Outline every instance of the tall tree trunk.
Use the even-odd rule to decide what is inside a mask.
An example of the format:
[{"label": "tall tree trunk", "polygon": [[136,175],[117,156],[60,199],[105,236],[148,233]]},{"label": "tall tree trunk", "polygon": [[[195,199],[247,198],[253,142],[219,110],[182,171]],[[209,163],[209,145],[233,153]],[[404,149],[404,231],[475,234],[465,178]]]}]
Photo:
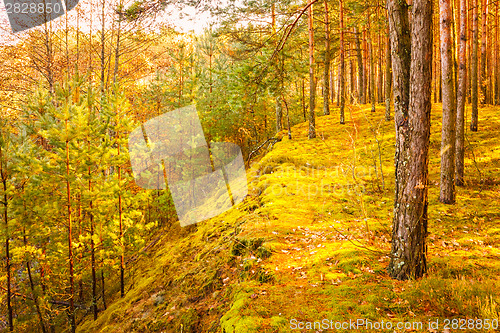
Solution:
[{"label": "tall tree trunk", "polygon": [[373,52],[373,45],[371,37],[370,16],[369,14],[367,17],[368,27],[367,31],[368,55],[370,67],[369,71],[370,99],[372,105],[371,110],[371,112],[375,112],[376,99],[375,88],[375,70]]},{"label": "tall tree trunk", "polygon": [[276,131],[277,133],[282,131],[282,117],[283,113],[280,98],[281,97],[277,96],[275,98],[275,104],[276,122]]},{"label": "tall tree trunk", "polygon": [[105,88],[105,0],[102,0],[101,9],[101,18],[102,22],[101,27],[101,43],[100,64],[100,72],[101,70],[100,76],[101,92],[103,95]]},{"label": "tall tree trunk", "polygon": [[6,280],[6,297],[8,317],[8,321],[9,331],[14,331],[13,316],[13,310],[11,302],[12,298],[11,285],[11,263],[10,248],[10,244],[8,209],[7,181],[7,172],[4,167],[4,163],[6,164],[6,160],[4,161],[2,147],[0,147],[0,177],[3,187],[3,196],[2,200],[3,208],[3,220],[5,231],[5,256]]},{"label": "tall tree trunk", "polygon": [[[431,91],[432,69],[431,62],[433,50],[432,21],[432,2],[427,0],[414,0],[412,4],[410,81],[409,122],[405,130],[404,120],[397,131],[406,130],[406,133],[399,133],[409,137],[406,156],[410,157],[406,162],[408,166],[406,177],[399,182],[403,187],[396,200],[395,226],[393,230],[392,257],[389,270],[391,276],[398,279],[418,278],[423,276],[427,270],[426,259],[427,248],[424,242],[427,236],[428,210],[428,172],[431,102]],[[398,164],[404,161],[398,160]]]},{"label": "tall tree trunk", "polygon": [[309,44],[309,77],[310,85],[309,116],[309,129],[308,138],[311,139],[316,137],[315,124],[315,91],[314,64],[314,41],[313,18],[313,9],[312,0],[308,0],[309,7],[308,10],[308,22]]},{"label": "tall tree trunk", "polygon": [[481,43],[481,58],[480,67],[482,99],[481,102],[483,105],[487,103],[487,81],[488,79],[486,75],[486,68],[487,66],[486,62],[487,56],[486,57],[487,39],[487,32],[488,12],[487,7],[488,9],[488,0],[482,0],[482,20]]},{"label": "tall tree trunk", "polygon": [[467,8],[467,4],[466,0],[460,0],[460,32],[459,57],[459,66],[458,81],[457,102],[456,127],[456,145],[455,168],[455,180],[457,186],[464,186],[464,127],[465,121],[464,117],[465,109],[467,72],[466,67],[466,43],[467,45],[466,34]]},{"label": "tall tree trunk", "polygon": [[340,89],[339,93],[340,99],[340,124],[344,124],[345,122],[344,107],[345,109],[345,64],[344,33],[343,0],[340,0],[339,3],[340,28],[340,75],[339,73],[340,81]]},{"label": "tall tree trunk", "polygon": [[364,89],[364,75],[363,60],[361,46],[360,38],[360,34],[357,25],[355,28],[355,39],[356,51],[358,67],[358,91],[359,103],[362,104],[366,104],[366,99]]},{"label": "tall tree trunk", "polygon": [[[66,152],[66,183],[67,205],[67,209],[68,215],[67,219],[68,227],[68,251],[69,273],[69,286],[70,290],[69,301],[69,310],[70,328],[72,333],[76,332],[75,312],[74,301],[74,273],[73,260],[72,237],[72,216],[71,199],[70,176],[70,168],[69,145],[69,138],[66,138],[66,142],[65,146]],[[69,130],[68,125],[68,120],[66,120],[66,134]]]},{"label": "tall tree trunk", "polygon": [[[282,92],[277,92],[275,99],[275,105],[276,127],[276,133],[281,132],[283,128],[282,122],[283,114],[282,107],[279,95]],[[275,38],[276,32],[276,24],[275,7],[275,3],[272,3],[271,10],[272,32],[273,39]],[[280,62],[280,55],[278,54],[275,62],[276,70],[279,72],[281,68],[279,64]],[[281,79],[282,73],[278,73],[280,78],[280,90],[281,88]],[[277,42],[276,43],[275,47],[278,47]]]},{"label": "tall tree trunk", "polygon": [[474,0],[473,9],[473,39],[471,71],[471,91],[472,107],[470,129],[474,132],[478,130],[478,0]]},{"label": "tall tree trunk", "polygon": [[494,68],[495,76],[494,80],[495,84],[494,85],[495,105],[499,105],[500,103],[500,86],[499,55],[499,41],[498,37],[499,33],[498,34],[499,26],[499,21],[498,17],[499,13],[498,8],[499,10],[499,3],[497,0],[495,3],[495,39],[494,46],[495,44],[494,55]]},{"label": "tall tree trunk", "polygon": [[383,51],[381,39],[381,34],[379,34],[378,37],[378,46],[379,50],[378,65],[378,73],[377,80],[378,78],[377,89],[377,95],[378,99],[377,102],[379,103],[383,103],[384,99],[383,84],[383,74],[382,67]]},{"label": "tall tree trunk", "polygon": [[391,120],[390,109],[391,111],[391,97],[392,75],[392,69],[391,50],[391,46],[389,41],[388,39],[386,50],[386,65],[385,72],[386,70],[385,91],[385,101],[386,105],[385,118],[386,122]]},{"label": "tall tree trunk", "polygon": [[440,186],[440,194],[439,201],[446,204],[455,204],[455,146],[456,124],[455,93],[454,89],[453,64],[452,48],[451,25],[452,17],[451,0],[439,0],[440,9],[441,53],[443,92],[442,117],[441,161]]},{"label": "tall tree trunk", "polygon": [[328,4],[328,0],[324,0],[325,16],[325,49],[324,70],[324,74],[323,79],[324,77],[323,90],[323,111],[324,115],[329,115],[330,113],[329,97],[330,91],[330,79],[329,75],[330,71],[330,38],[329,17]]},{"label": "tall tree trunk", "polygon": [[118,14],[117,38],[116,40],[114,65],[113,80],[113,84],[116,84],[117,79],[118,75],[120,58],[121,28],[122,20],[122,16],[123,6],[122,1],[120,1],[119,6],[120,10]]},{"label": "tall tree trunk", "polygon": [[[392,58],[395,124],[396,129],[395,176],[395,198],[391,256],[388,271],[390,276],[397,279],[419,278],[426,272],[425,243],[427,216],[427,170],[430,105],[430,81],[431,75],[430,60],[432,56],[431,3],[425,0],[413,0],[412,41],[410,35],[408,17],[408,5],[406,1],[388,0],[387,5],[389,16],[390,39],[392,50]],[[412,109],[409,113],[409,104]]]},{"label": "tall tree trunk", "polygon": [[[124,238],[123,223],[122,201],[121,186],[122,177],[121,176],[121,167],[122,166],[118,165],[118,202],[119,224],[120,253],[120,296],[123,298],[125,294],[124,291],[125,283],[124,278],[125,264],[124,260],[125,248]],[[120,143],[118,142],[118,157],[120,154]],[[118,135],[118,140],[120,140],[119,133]]]}]

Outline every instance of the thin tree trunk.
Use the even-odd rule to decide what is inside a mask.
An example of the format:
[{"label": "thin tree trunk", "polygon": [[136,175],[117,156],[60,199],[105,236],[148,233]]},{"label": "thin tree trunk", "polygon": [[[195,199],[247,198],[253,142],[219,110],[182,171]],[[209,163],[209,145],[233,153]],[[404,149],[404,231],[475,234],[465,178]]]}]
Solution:
[{"label": "thin tree trunk", "polygon": [[466,47],[467,43],[466,38],[467,3],[466,0],[460,0],[460,32],[459,57],[459,66],[458,81],[457,102],[456,127],[456,145],[455,168],[455,180],[457,186],[464,186],[464,120],[466,92],[466,82],[467,78],[466,61]]},{"label": "thin tree trunk", "polygon": [[101,47],[100,64],[101,76],[100,74],[101,93],[104,93],[105,85],[105,2],[106,1],[102,0],[101,15],[102,24],[101,27]]},{"label": "thin tree trunk", "polygon": [[383,103],[384,99],[383,84],[383,74],[382,67],[383,51],[381,39],[381,34],[379,34],[378,37],[379,59],[378,57],[378,74],[377,79],[378,77],[377,92],[377,99],[378,103]]},{"label": "thin tree trunk", "polygon": [[9,331],[14,331],[13,316],[13,310],[11,302],[12,298],[11,285],[11,267],[10,244],[9,226],[8,223],[9,220],[8,215],[8,206],[7,183],[7,176],[6,171],[4,168],[4,158],[2,149],[0,146],[0,175],[3,187],[3,216],[5,232],[5,263],[7,283],[6,290],[6,297],[8,317],[8,323]]},{"label": "thin tree trunk", "polygon": [[[36,293],[34,284],[31,271],[30,262],[31,261],[27,260],[26,263],[27,270],[30,287],[37,314],[39,321],[40,327],[43,333],[47,333],[43,317],[41,310],[37,293]],[[23,231],[23,240],[25,248],[27,248],[27,241],[26,232],[24,228]]]},{"label": "thin tree trunk", "polygon": [[473,11],[473,45],[472,49],[471,78],[471,91],[472,107],[470,129],[474,132],[478,130],[478,0],[474,0]]},{"label": "thin tree trunk", "polygon": [[386,66],[385,71],[386,69],[385,91],[385,99],[386,105],[385,120],[390,122],[391,118],[391,97],[392,75],[392,69],[391,50],[391,46],[389,41],[388,39],[386,50]]},{"label": "thin tree trunk", "polygon": [[481,39],[481,60],[480,65],[481,85],[482,97],[481,104],[483,105],[487,103],[487,81],[488,79],[486,75],[486,63],[487,33],[488,11],[488,0],[482,0],[482,20],[483,26],[482,24]]},{"label": "thin tree trunk", "polygon": [[452,13],[450,0],[439,0],[440,9],[441,55],[443,91],[442,118],[441,160],[440,185],[440,194],[439,201],[446,204],[455,204],[455,155],[456,115],[453,70],[452,42],[451,29]]},{"label": "thin tree trunk", "polygon": [[366,99],[364,89],[364,76],[363,59],[361,50],[360,35],[358,28],[359,27],[355,27],[355,39],[356,49],[358,68],[358,91],[359,103],[362,104],[366,104]]},{"label": "thin tree trunk", "polygon": [[376,101],[375,90],[375,67],[373,59],[373,46],[372,37],[370,23],[370,15],[368,14],[367,18],[368,24],[368,28],[366,32],[366,36],[368,41],[368,60],[370,63],[370,84],[370,101],[372,105],[372,112],[375,112],[375,105]]},{"label": "thin tree trunk", "polygon": [[[124,258],[125,246],[124,242],[123,221],[122,203],[121,184],[121,167],[122,166],[118,165],[118,184],[119,182],[118,189],[118,202],[119,222],[120,250],[121,248],[120,259],[120,297],[124,297],[125,293],[124,292],[124,284],[125,286],[124,277],[125,265]],[[120,144],[118,141],[118,156],[120,155]],[[118,134],[118,140],[121,139]]]},{"label": "thin tree trunk", "polygon": [[[275,105],[276,127],[276,133],[281,132],[283,128],[282,122],[283,112],[279,94],[282,92],[277,92],[275,99]],[[276,24],[275,7],[275,3],[272,3],[271,9],[272,31],[273,39],[276,34]],[[276,71],[280,71],[280,56],[278,52],[274,65],[276,66]],[[280,89],[282,88],[282,84],[281,80],[282,74],[281,72],[279,73],[280,81]],[[278,46],[276,41],[276,48]]]},{"label": "thin tree trunk", "polygon": [[324,0],[325,16],[325,50],[324,73],[323,96],[323,111],[324,115],[329,115],[330,113],[329,97],[330,91],[330,85],[329,87],[330,79],[329,75],[330,71],[330,38],[329,17],[328,4],[328,0]]},{"label": "thin tree trunk", "polygon": [[309,74],[310,88],[309,95],[310,93],[309,106],[309,129],[308,138],[311,139],[316,137],[315,124],[315,89],[314,66],[314,41],[313,18],[313,6],[311,3],[312,0],[308,0],[309,7],[308,10],[308,19],[309,41]]},{"label": "thin tree trunk", "polygon": [[340,72],[339,76],[340,78],[340,89],[339,93],[340,99],[340,124],[344,124],[345,122],[344,107],[345,109],[345,63],[344,56],[345,58],[344,39],[344,33],[343,0],[340,0],[339,4],[340,28]]},{"label": "thin tree trunk", "polygon": [[121,0],[119,5],[120,11],[118,15],[118,20],[117,35],[115,51],[115,59],[113,77],[113,84],[116,84],[119,69],[120,55],[121,30],[122,17],[122,13],[123,7],[122,2]]},{"label": "thin tree trunk", "polygon": [[499,21],[498,17],[499,11],[498,12],[499,7],[499,3],[497,0],[495,3],[495,41],[494,60],[495,76],[494,80],[495,84],[494,85],[495,105],[499,105],[500,103],[500,81],[499,60],[499,38],[498,40]]},{"label": "thin tree trunk", "polygon": [[368,54],[370,67],[369,74],[370,79],[369,83],[370,87],[370,98],[372,106],[371,108],[371,112],[375,112],[376,99],[375,88],[375,70],[373,52],[373,46],[371,37],[370,16],[369,14],[367,18],[368,26],[367,34],[368,48]]},{"label": "thin tree trunk", "polygon": [[[66,190],[67,194],[68,230],[68,251],[70,290],[69,308],[70,328],[72,333],[76,332],[75,312],[74,301],[74,272],[73,261],[72,238],[72,216],[71,201],[70,174],[69,142],[69,137],[66,140]],[[68,132],[68,120],[66,120],[66,132]]]}]

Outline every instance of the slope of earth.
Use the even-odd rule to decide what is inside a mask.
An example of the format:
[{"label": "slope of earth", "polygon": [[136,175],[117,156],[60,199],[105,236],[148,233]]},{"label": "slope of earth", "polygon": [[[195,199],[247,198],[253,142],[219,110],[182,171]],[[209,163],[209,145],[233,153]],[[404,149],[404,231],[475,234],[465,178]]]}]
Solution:
[{"label": "slope of earth", "polygon": [[[250,195],[238,206],[222,215],[188,228],[172,226],[155,235],[151,244],[135,261],[128,277],[129,288],[124,298],[115,300],[96,322],[87,319],[79,328],[79,332],[272,332],[327,331],[347,332],[355,327],[361,331],[372,331],[382,324],[396,332],[439,332],[465,327],[468,332],[478,331],[500,319],[500,142],[500,109],[491,107],[480,109],[480,132],[467,131],[466,150],[466,187],[457,188],[457,205],[439,204],[440,129],[440,104],[433,105],[430,153],[428,275],[417,281],[393,281],[386,273],[389,257],[393,208],[394,170],[394,124],[383,120],[383,107],[371,114],[368,108],[352,106],[348,109],[346,126],[338,124],[338,114],[317,118],[317,139],[307,140],[307,123],[292,127],[293,140],[285,138],[247,171]],[[397,327],[397,322],[405,322],[406,326]]]}]

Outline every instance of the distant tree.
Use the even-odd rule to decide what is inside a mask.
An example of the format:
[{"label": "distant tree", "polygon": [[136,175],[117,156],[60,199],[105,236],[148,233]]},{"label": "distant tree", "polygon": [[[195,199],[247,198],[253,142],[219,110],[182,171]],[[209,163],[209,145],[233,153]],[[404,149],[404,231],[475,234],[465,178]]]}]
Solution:
[{"label": "distant tree", "polygon": [[456,122],[455,96],[453,72],[452,41],[451,35],[452,15],[451,3],[450,0],[439,0],[439,7],[440,13],[439,17],[440,25],[441,40],[442,92],[443,105],[442,108],[442,127],[441,150],[441,163],[440,202],[447,204],[451,204],[455,203],[455,144]]},{"label": "distant tree", "polygon": [[329,99],[330,91],[330,67],[331,63],[330,36],[330,24],[329,17],[328,0],[324,0],[325,20],[325,54],[324,59],[323,92],[323,111],[324,115],[330,115],[330,103]]},{"label": "distant tree", "polygon": [[471,117],[470,130],[474,132],[478,130],[478,41],[478,0],[473,0],[473,29],[472,50],[471,73],[471,94],[472,108]]},{"label": "distant tree", "polygon": [[340,66],[339,72],[340,71],[339,75],[340,83],[339,95],[340,105],[340,124],[345,124],[345,116],[344,112],[345,104],[345,94],[346,96],[345,87],[345,56],[344,33],[344,5],[343,0],[339,0],[339,13],[340,35],[340,61],[339,68]]},{"label": "distant tree", "polygon": [[458,82],[457,101],[456,124],[456,145],[455,168],[455,180],[457,186],[464,186],[464,135],[465,119],[464,119],[466,95],[466,82],[467,78],[466,57],[467,39],[466,35],[467,13],[467,4],[466,0],[460,0],[460,24],[458,61],[459,63]]},{"label": "distant tree", "polygon": [[391,118],[390,114],[391,106],[391,99],[392,77],[392,69],[391,50],[391,46],[388,38],[387,42],[386,51],[386,58],[385,77],[386,75],[385,82],[385,105],[386,103],[385,120],[390,122]]},{"label": "distant tree", "polygon": [[313,4],[311,0],[308,0],[308,25],[309,47],[309,81],[310,85],[309,92],[309,130],[308,135],[309,139],[316,138],[315,119],[315,98],[316,92],[315,71],[314,48],[314,31],[313,8]]}]

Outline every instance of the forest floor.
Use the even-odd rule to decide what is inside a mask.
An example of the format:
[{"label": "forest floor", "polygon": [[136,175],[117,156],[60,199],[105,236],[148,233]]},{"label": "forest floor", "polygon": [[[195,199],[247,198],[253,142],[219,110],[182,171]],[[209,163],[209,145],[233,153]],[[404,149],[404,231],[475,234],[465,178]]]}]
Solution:
[{"label": "forest floor", "polygon": [[[466,151],[466,186],[457,188],[457,205],[445,205],[438,202],[440,156],[441,104],[433,106],[430,148],[428,274],[418,281],[394,281],[385,272],[389,262],[394,188],[394,123],[384,121],[382,106],[372,114],[369,107],[350,106],[346,113],[346,125],[338,125],[338,110],[334,108],[332,115],[317,117],[317,139],[307,140],[307,123],[292,127],[292,141],[286,136],[247,171],[250,195],[235,208],[213,219],[185,228],[176,225],[165,228],[152,237],[152,243],[136,261],[127,278],[129,289],[125,297],[114,301],[95,323],[88,319],[78,328],[80,332],[243,332],[352,331],[354,322],[358,331],[376,331],[377,325],[392,325],[391,332],[418,332],[479,331],[479,323],[500,319],[500,115],[499,108],[480,108],[479,133],[467,130]],[[396,329],[397,322],[406,323],[406,329]]]}]

